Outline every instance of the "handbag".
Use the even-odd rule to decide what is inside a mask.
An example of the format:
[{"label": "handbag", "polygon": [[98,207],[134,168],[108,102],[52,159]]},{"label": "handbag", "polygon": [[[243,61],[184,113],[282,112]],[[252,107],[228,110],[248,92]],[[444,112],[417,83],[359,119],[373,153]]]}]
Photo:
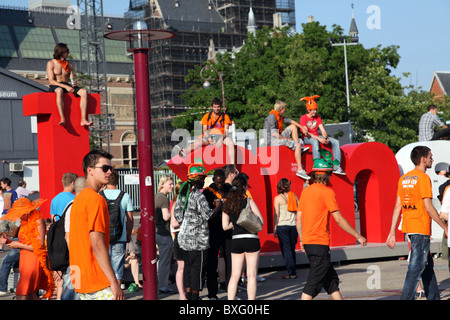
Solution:
[{"label": "handbag", "polygon": [[251,233],[256,234],[262,230],[262,223],[258,216],[255,215],[252,211],[250,205],[250,199],[247,199],[247,204],[245,208],[241,210],[241,211],[238,218],[236,224],[245,229]]}]

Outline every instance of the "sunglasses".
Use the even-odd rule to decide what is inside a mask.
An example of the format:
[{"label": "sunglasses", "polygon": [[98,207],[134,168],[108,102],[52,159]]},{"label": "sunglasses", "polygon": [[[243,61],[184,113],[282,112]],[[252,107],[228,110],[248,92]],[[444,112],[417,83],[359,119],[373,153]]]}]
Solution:
[{"label": "sunglasses", "polygon": [[108,165],[102,165],[104,166],[94,167],[92,168],[101,168],[104,173],[106,173],[111,170],[111,172],[113,171],[113,167]]}]

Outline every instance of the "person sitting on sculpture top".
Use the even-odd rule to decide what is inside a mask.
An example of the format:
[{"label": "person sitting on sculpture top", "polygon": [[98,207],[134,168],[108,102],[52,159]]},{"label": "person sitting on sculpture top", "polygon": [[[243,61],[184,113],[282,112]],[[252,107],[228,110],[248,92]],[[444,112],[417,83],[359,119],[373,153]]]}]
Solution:
[{"label": "person sitting on sculpture top", "polygon": [[[301,129],[300,124],[284,116],[287,108],[286,104],[282,101],[277,101],[268,115],[264,120],[263,133],[264,131],[264,138],[267,146],[285,146],[294,151],[295,162],[297,163],[297,176],[305,180],[310,179],[302,165],[301,157],[302,153],[308,150],[309,148],[303,148],[303,140],[298,137],[298,129]],[[289,126],[283,129],[285,123]]]},{"label": "person sitting on sculpture top", "polygon": [[[313,159],[317,159],[320,158],[320,144],[325,145],[331,145],[333,157],[341,163],[341,159],[340,144],[338,140],[328,136],[323,124],[321,118],[317,113],[317,109],[318,107],[315,99],[321,97],[315,94],[314,96],[301,98],[300,101],[306,100],[307,113],[300,117],[299,123],[302,128],[303,137],[304,143],[312,145],[312,151]],[[335,165],[333,173],[341,175],[347,175],[342,169],[340,165]]]},{"label": "person sitting on sculpture top", "polygon": [[181,150],[180,153],[183,157],[198,148],[209,145],[214,145],[219,149],[224,143],[227,147],[230,165],[235,163],[234,141],[229,137],[227,137],[229,127],[232,123],[228,115],[221,111],[222,107],[222,101],[216,97],[212,99],[211,106],[212,110],[203,116],[201,121],[203,133],[201,136],[185,150]]},{"label": "person sitting on sculpture top", "polygon": [[88,95],[86,90],[77,86],[76,85],[74,77],[72,64],[68,62],[67,58],[70,52],[66,44],[62,43],[58,43],[54,49],[53,59],[47,62],[47,74],[49,81],[49,92],[56,92],[56,101],[57,107],[60,117],[59,125],[64,126],[66,123],[64,112],[63,93],[73,93],[76,97],[80,97],[81,121],[80,126],[89,126],[94,124],[87,119],[87,97]]}]

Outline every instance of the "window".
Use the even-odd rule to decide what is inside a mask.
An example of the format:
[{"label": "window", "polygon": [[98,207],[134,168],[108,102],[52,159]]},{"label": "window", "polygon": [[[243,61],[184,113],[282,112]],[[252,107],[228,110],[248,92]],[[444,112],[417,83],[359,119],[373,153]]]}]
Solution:
[{"label": "window", "polygon": [[134,132],[129,130],[129,131],[124,132],[121,138],[122,150],[122,155],[123,165],[127,167],[134,168],[138,167],[138,149],[136,136]]},{"label": "window", "polygon": [[0,25],[0,57],[18,57],[18,55],[14,46],[14,43],[10,33],[7,25]]},{"label": "window", "polygon": [[33,27],[17,26],[13,26],[14,31],[16,35],[17,40],[19,44],[19,49],[21,53],[24,58],[53,59],[53,51],[56,44],[50,28]]}]

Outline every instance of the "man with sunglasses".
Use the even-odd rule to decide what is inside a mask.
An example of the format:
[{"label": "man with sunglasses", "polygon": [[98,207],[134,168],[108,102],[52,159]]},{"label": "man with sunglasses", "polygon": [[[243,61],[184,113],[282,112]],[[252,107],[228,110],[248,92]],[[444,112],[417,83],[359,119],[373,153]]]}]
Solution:
[{"label": "man with sunglasses", "polygon": [[112,169],[111,163],[112,155],[102,150],[92,150],[83,158],[83,169],[86,180],[85,188],[76,196],[72,206],[70,218],[69,248],[70,264],[74,279],[74,289],[79,295],[81,300],[123,300],[124,296],[111,264],[109,252],[109,241],[110,225],[108,207],[105,199],[98,193],[102,187],[108,184]]},{"label": "man with sunglasses", "polygon": [[53,60],[48,61],[46,70],[49,81],[49,92],[56,92],[56,101],[57,107],[60,117],[59,125],[64,126],[66,122],[64,111],[63,94],[66,93],[73,93],[75,97],[80,97],[81,120],[80,125],[83,126],[91,126],[93,123],[88,120],[87,115],[87,93],[86,89],[76,86],[72,65],[67,59],[70,52],[66,44],[62,43],[58,43],[54,49]]}]

